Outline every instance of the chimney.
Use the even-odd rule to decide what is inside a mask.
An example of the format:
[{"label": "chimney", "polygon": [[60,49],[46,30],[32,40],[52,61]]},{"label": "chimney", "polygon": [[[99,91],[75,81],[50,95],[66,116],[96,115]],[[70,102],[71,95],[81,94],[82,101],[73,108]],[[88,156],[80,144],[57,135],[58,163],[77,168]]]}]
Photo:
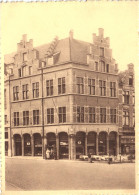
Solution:
[{"label": "chimney", "polygon": [[99,29],[99,35],[102,39],[104,34],[104,29],[100,28]]},{"label": "chimney", "polygon": [[69,35],[69,36],[72,41],[73,37],[73,30],[70,30]]},{"label": "chimney", "polygon": [[25,34],[22,36],[23,42],[27,42],[27,34]]}]

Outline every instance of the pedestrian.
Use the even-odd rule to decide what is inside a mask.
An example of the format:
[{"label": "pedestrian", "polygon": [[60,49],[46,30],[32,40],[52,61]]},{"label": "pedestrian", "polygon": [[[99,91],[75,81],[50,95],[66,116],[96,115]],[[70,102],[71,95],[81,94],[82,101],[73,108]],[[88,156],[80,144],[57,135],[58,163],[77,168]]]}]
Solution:
[{"label": "pedestrian", "polygon": [[46,159],[50,159],[50,151],[48,147],[46,150]]},{"label": "pedestrian", "polygon": [[88,157],[89,163],[92,163],[91,155],[92,154],[88,153]]}]

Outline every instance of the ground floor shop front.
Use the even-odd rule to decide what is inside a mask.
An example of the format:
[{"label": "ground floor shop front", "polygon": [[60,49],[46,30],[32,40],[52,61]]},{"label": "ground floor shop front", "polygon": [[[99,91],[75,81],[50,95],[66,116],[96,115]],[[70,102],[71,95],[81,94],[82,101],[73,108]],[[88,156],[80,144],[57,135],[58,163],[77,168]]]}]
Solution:
[{"label": "ground floor shop front", "polygon": [[41,156],[45,157],[46,151],[46,149],[50,149],[48,150],[53,151],[55,150],[57,158],[58,159],[78,159],[80,155],[88,155],[88,153],[90,153],[96,155],[118,155],[119,153],[119,135],[118,133],[113,131],[109,133],[104,131],[100,131],[99,133],[93,131],[87,132],[79,131],[74,134],[70,134],[66,132],[61,132],[57,133],[51,132],[48,133],[43,136],[39,133],[30,134],[28,133],[22,134],[17,134],[17,133],[12,136],[12,155],[15,156]]}]

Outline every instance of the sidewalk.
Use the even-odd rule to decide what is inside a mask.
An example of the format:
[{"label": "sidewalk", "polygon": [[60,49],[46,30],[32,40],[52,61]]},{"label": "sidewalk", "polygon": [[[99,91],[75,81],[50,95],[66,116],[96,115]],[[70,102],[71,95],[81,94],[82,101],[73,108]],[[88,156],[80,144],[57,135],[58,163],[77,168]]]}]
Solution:
[{"label": "sidewalk", "polygon": [[18,187],[13,184],[9,183],[10,182],[5,181],[5,191],[24,191],[24,190]]}]

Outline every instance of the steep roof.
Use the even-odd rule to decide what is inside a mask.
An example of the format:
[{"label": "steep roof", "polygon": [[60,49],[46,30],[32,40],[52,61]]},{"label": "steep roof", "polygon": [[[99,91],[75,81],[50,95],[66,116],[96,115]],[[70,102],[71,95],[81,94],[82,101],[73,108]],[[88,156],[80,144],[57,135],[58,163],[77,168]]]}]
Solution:
[{"label": "steep roof", "polygon": [[[74,39],[70,39],[68,36],[68,38],[62,39],[57,41],[56,47],[55,47],[53,52],[55,53],[59,52],[60,54],[58,59],[58,63],[62,63],[64,62],[71,61],[81,63],[87,63],[87,59],[86,57],[88,50],[88,46],[91,44],[86,42]],[[44,58],[48,50],[51,45],[51,43],[50,43],[39,46],[33,48],[39,52],[39,57],[40,59]],[[9,64],[14,62],[14,58],[13,58],[16,53],[17,52],[13,52],[13,53],[5,55],[4,61],[5,59],[5,64]]]}]

